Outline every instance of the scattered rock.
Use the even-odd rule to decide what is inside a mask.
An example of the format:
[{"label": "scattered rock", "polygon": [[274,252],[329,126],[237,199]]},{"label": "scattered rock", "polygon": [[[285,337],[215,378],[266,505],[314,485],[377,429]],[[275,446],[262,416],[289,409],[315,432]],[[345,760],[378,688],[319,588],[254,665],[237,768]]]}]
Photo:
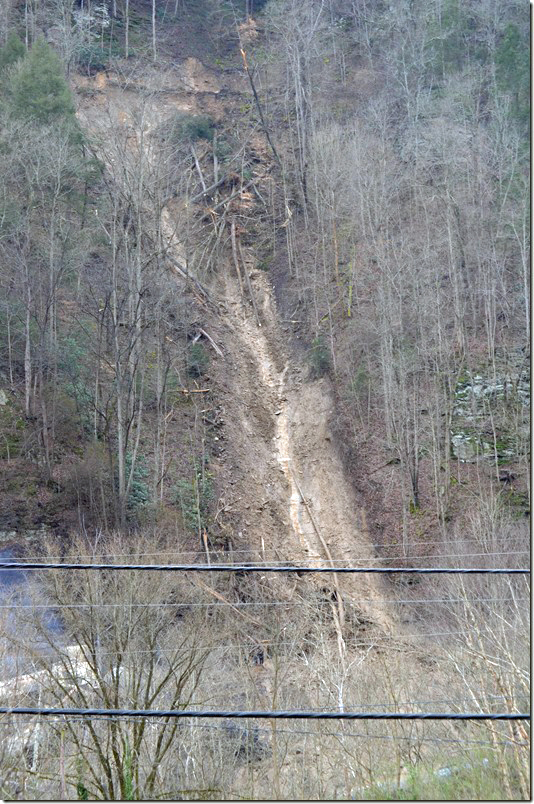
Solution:
[{"label": "scattered rock", "polygon": [[[522,409],[523,423],[521,427],[524,436],[528,437],[528,416],[526,410],[530,402],[530,371],[524,366],[522,354],[514,361],[509,355],[505,361],[497,361],[497,376],[489,368],[473,375],[467,374],[457,383],[454,393],[453,419],[451,433],[452,453],[460,462],[471,463],[479,459],[493,460],[497,459],[514,459],[518,457],[517,450],[518,438],[508,422],[515,421],[518,410]],[[492,426],[488,431],[488,419],[492,417]]]},{"label": "scattered rock", "polygon": [[187,89],[196,92],[208,92],[216,94],[220,93],[220,86],[219,82],[213,73],[209,70],[196,58],[190,57],[183,62],[182,67],[182,74],[184,83]]}]

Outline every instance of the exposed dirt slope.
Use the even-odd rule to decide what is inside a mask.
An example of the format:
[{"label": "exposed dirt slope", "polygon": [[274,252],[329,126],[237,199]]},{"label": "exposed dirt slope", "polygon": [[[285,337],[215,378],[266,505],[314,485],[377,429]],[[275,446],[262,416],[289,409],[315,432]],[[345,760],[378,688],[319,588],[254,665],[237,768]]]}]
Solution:
[{"label": "exposed dirt slope", "polygon": [[[223,312],[206,323],[224,353],[211,373],[218,386],[223,428],[219,436],[224,445],[212,464],[232,534],[229,542],[239,549],[247,548],[267,560],[296,563],[353,564],[359,559],[370,560],[373,556],[365,524],[365,514],[345,476],[343,466],[329,425],[334,409],[332,389],[327,379],[307,381],[305,369],[288,349],[277,311],[274,290],[267,273],[256,268],[258,257],[250,247],[242,250],[257,308],[255,314],[248,289],[241,290],[230,252],[225,263],[220,266],[214,294]],[[126,83],[119,77],[99,75],[83,81],[79,98],[79,114],[87,128],[103,137],[107,127],[126,126],[140,138],[136,127],[143,125],[147,144],[150,131],[176,109],[197,113],[209,113],[216,121],[238,112],[240,86],[234,73],[229,86],[224,86],[225,75],[213,72],[191,58],[166,76],[156,75],[131,76]],[[379,576],[321,576],[316,581],[337,604],[338,638],[345,608],[351,598],[364,619],[389,628],[392,617],[367,601],[384,596]],[[183,263],[183,251],[179,239],[179,221],[173,221],[171,206],[164,210],[163,231],[178,263]],[[258,137],[257,153],[268,161],[267,145]],[[248,200],[248,215],[254,215],[254,201]],[[268,172],[268,163],[257,167]],[[340,590],[345,605],[339,603]]]},{"label": "exposed dirt slope", "polygon": [[[242,301],[237,280],[231,276],[229,267],[223,283],[231,335],[224,338],[228,353],[224,419],[231,467],[228,481],[232,488],[232,509],[244,512],[243,540],[268,558],[304,564],[311,563],[345,565],[373,558],[365,526],[365,516],[345,478],[342,463],[328,425],[334,408],[330,383],[325,379],[305,381],[303,368],[293,361],[284,344],[284,336],[278,321],[273,289],[266,273],[251,269],[251,283],[258,307],[261,326],[257,325],[251,304]],[[364,602],[383,596],[380,580],[364,575],[338,577],[343,597],[352,598],[369,619],[386,625],[390,620],[378,607]],[[321,576],[322,586],[335,590],[330,576]],[[250,267],[254,256],[249,252],[246,259]]]}]

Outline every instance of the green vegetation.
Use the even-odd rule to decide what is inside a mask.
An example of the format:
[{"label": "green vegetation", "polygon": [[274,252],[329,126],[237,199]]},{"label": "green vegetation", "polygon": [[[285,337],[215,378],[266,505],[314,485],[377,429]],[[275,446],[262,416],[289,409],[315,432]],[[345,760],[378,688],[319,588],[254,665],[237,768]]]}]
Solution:
[{"label": "green vegetation", "polygon": [[469,20],[464,3],[459,0],[445,0],[440,20],[441,26],[441,34],[437,43],[439,50],[439,57],[443,69],[445,73],[461,68],[466,55],[465,40],[465,33],[469,24]]},{"label": "green vegetation", "polygon": [[530,497],[528,492],[524,492],[512,490],[502,491],[502,497],[503,505],[507,506],[510,511],[511,515],[514,520],[519,520],[530,516]]},{"label": "green vegetation", "polygon": [[370,379],[369,374],[365,366],[359,364],[354,371],[352,375],[348,389],[349,391],[348,398],[356,401],[364,398],[368,393]]},{"label": "green vegetation", "polygon": [[133,767],[131,750],[128,738],[125,739],[125,747],[123,768],[124,780],[123,778],[124,794],[124,800],[135,800],[134,791],[134,780],[132,767]]},{"label": "green vegetation", "polygon": [[504,463],[519,457],[525,449],[526,443],[525,425],[517,425],[522,421],[525,410],[526,395],[528,395],[529,373],[521,371],[519,366],[498,364],[496,377],[492,366],[481,366],[471,373],[463,373],[456,384],[454,391],[452,427],[452,454],[463,461],[474,461],[479,458]]},{"label": "green vegetation", "polygon": [[122,54],[121,50],[118,44],[114,42],[103,48],[101,44],[93,43],[88,43],[82,46],[76,53],[76,63],[79,68],[90,75],[107,69],[111,66],[114,60],[119,58]]},{"label": "green vegetation", "polygon": [[[340,577],[342,599],[326,575],[250,572],[44,572],[32,597],[61,613],[60,632],[49,634],[33,608],[23,607],[24,628],[0,641],[0,664],[8,659],[31,677],[3,694],[6,704],[160,709],[188,708],[400,712],[523,711],[529,700],[528,579],[522,575],[389,576],[388,565],[519,566],[528,554],[529,284],[526,19],[517,2],[302,0],[120,0],[71,5],[60,20],[55,2],[7,2],[0,59],[0,340],[0,528],[2,544],[29,531],[40,556],[180,564],[188,553],[207,564],[270,561],[297,566],[308,557],[373,555],[386,572],[355,586]],[[356,730],[316,721],[277,723],[116,718],[19,720],[8,715],[0,761],[1,799],[156,800],[188,799],[395,800],[529,798],[529,724],[509,722],[368,721]],[[186,81],[183,59],[190,60],[199,90]],[[216,61],[218,90],[202,77]],[[240,61],[239,45],[247,51],[250,83]]]},{"label": "green vegetation", "polygon": [[14,117],[42,124],[59,123],[68,122],[71,127],[75,128],[74,105],[71,93],[64,76],[62,64],[57,54],[43,38],[39,38],[33,45],[26,57],[18,62],[17,68],[11,76],[8,87],[9,108]]},{"label": "green vegetation", "polygon": [[323,376],[330,370],[331,364],[331,355],[324,336],[322,334],[317,336],[313,339],[311,348],[309,354],[310,370],[310,374],[313,379],[317,379]]},{"label": "green vegetation", "polygon": [[268,255],[259,261],[257,266],[259,270],[266,272],[270,270],[272,262],[272,256]]},{"label": "green vegetation", "polygon": [[15,32],[11,32],[8,37],[6,44],[0,48],[0,75],[25,56],[26,50],[23,43]]},{"label": "green vegetation", "polygon": [[209,522],[209,507],[213,493],[213,486],[212,477],[205,464],[200,468],[196,467],[189,478],[181,478],[177,484],[176,497],[181,509],[184,523],[188,530],[201,536],[208,526]]},{"label": "green vegetation", "polygon": [[[452,801],[500,801],[508,799],[507,791],[495,760],[476,752],[469,755],[469,759],[458,759],[450,763],[445,762],[432,771],[423,764],[410,766],[407,776],[400,788],[388,783],[372,787],[363,794],[363,800],[380,800],[429,801],[433,800]],[[520,798],[520,790],[515,792]]]},{"label": "green vegetation", "polygon": [[218,136],[215,145],[215,153],[219,161],[223,163],[232,155],[237,151],[236,142],[225,136]]},{"label": "green vegetation", "polygon": [[184,112],[178,111],[170,118],[160,125],[158,132],[160,138],[177,146],[192,143],[198,140],[212,140],[215,124],[208,115],[194,115]]},{"label": "green vegetation", "polygon": [[190,377],[201,377],[207,370],[209,363],[209,355],[204,345],[199,341],[189,344],[187,352],[187,372]]},{"label": "green vegetation", "polygon": [[12,401],[8,399],[7,404],[0,406],[0,460],[5,460],[10,461],[19,456],[23,451],[23,445],[26,427],[26,423],[15,406]]},{"label": "green vegetation", "polygon": [[[150,498],[149,489],[145,481],[149,474],[143,456],[139,456],[135,464],[127,505],[130,513],[133,517],[138,517],[141,512],[146,506]],[[132,456],[129,451],[126,456],[126,471],[128,477],[130,475],[132,464]]]},{"label": "green vegetation", "polygon": [[499,87],[512,97],[514,114],[524,124],[528,126],[530,117],[530,51],[528,39],[525,35],[521,33],[517,25],[511,22],[505,28],[495,54],[496,72]]}]

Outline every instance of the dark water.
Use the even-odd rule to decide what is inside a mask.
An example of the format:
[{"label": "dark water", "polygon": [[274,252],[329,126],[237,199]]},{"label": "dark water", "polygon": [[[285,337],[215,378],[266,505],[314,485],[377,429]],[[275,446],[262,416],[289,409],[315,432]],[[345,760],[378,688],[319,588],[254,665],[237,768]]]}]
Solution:
[{"label": "dark water", "polygon": [[[61,639],[62,628],[60,618],[53,608],[33,608],[33,601],[29,586],[30,582],[29,577],[30,573],[20,569],[11,570],[0,568],[0,680],[8,678],[28,671],[33,664],[30,657],[31,653],[48,654],[52,651],[47,638],[56,643]],[[13,548],[0,549],[0,562],[17,562],[21,560]],[[43,629],[46,636],[42,634]]]},{"label": "dark water", "polygon": [[[21,570],[14,570],[0,569],[0,598],[4,598],[10,587],[20,587],[26,581],[26,574]],[[0,551],[0,562],[6,562],[11,561],[16,562],[20,560],[14,553],[13,548],[6,548],[1,550]]]}]

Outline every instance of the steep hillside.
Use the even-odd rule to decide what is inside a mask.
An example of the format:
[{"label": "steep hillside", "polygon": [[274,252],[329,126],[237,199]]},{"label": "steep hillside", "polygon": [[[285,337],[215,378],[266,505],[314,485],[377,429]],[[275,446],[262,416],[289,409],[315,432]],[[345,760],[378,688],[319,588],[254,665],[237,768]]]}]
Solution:
[{"label": "steep hillside", "polygon": [[[374,556],[366,529],[364,511],[346,477],[331,423],[335,411],[333,386],[329,378],[310,379],[307,365],[287,348],[269,274],[258,267],[262,255],[255,250],[258,224],[252,237],[247,231],[247,223],[263,213],[262,196],[272,190],[272,160],[264,137],[252,128],[253,139],[247,147],[247,158],[254,158],[253,178],[257,194],[229,191],[230,202],[222,194],[218,203],[227,217],[224,248],[220,250],[215,276],[209,280],[211,298],[217,302],[217,311],[202,305],[198,312],[202,347],[211,353],[209,376],[202,379],[216,405],[215,429],[206,439],[206,451],[210,453],[209,470],[219,500],[214,519],[208,517],[203,533],[208,554],[223,547],[248,559],[259,558],[296,564],[316,561],[337,566]],[[238,118],[249,93],[243,77],[233,76],[228,83],[223,72],[209,69],[191,57],[174,69],[168,69],[163,86],[161,73],[131,79],[122,87],[119,75],[107,74],[83,80],[78,116],[97,140],[115,139],[117,127],[129,132],[133,148],[145,147],[148,162],[159,158],[153,132],[177,112],[207,114],[219,122],[219,137],[225,137],[225,120]],[[362,578],[355,584],[347,578],[340,583],[348,604],[352,593],[368,620],[390,623],[390,617],[364,601],[381,596],[381,582]],[[180,241],[180,212],[169,203],[162,208],[162,230],[171,260],[186,267],[184,245]],[[211,153],[205,153],[201,169],[209,177]],[[183,275],[175,278],[177,293],[185,291]],[[340,592],[337,580],[331,590],[335,599]],[[196,215],[207,214],[200,207]]]},{"label": "steep hillside", "polygon": [[[1,23],[0,254],[7,292],[2,317],[0,416],[0,540],[6,554],[107,562],[233,564],[241,569],[216,574],[124,572],[26,573],[5,588],[0,696],[7,704],[142,709],[294,710],[383,712],[524,712],[528,703],[528,585],[523,575],[392,575],[387,567],[525,567],[528,559],[529,484],[529,311],[527,270],[524,22],[514,2],[502,12],[490,3],[390,5],[334,0],[177,0],[64,4],[60,23],[46,3],[10,4]],[[191,720],[118,717],[95,721],[0,722],[11,731],[1,761],[1,796],[120,799],[441,797],[528,796],[528,733],[522,722],[366,721],[361,725],[217,719],[209,724]],[[246,572],[242,565],[295,566],[295,573]],[[328,568],[370,568],[380,573],[329,574]],[[13,618],[11,602],[24,605]]]},{"label": "steep hillside", "polygon": [[[288,3],[284,30],[284,3],[254,4],[260,14],[208,0],[156,12],[152,29],[151,3],[132,4],[131,19],[119,9],[74,20],[93,45],[79,50],[69,79],[76,94],[77,118],[90,139],[74,172],[79,178],[75,205],[61,188],[60,207],[41,213],[13,189],[34,172],[28,198],[37,198],[49,180],[33,157],[47,142],[46,130],[37,146],[28,138],[18,160],[6,160],[6,188],[18,201],[5,219],[15,234],[4,239],[6,265],[19,261],[17,239],[25,228],[35,234],[26,247],[40,259],[39,276],[10,271],[4,375],[10,386],[3,409],[5,461],[3,539],[40,528],[66,533],[75,526],[175,526],[201,540],[203,527],[184,527],[184,519],[199,518],[195,472],[200,468],[213,545],[219,540],[216,494],[206,476],[207,461],[219,450],[202,411],[219,406],[218,390],[209,380],[222,359],[204,333],[219,325],[213,309],[236,309],[225,278],[236,275],[237,246],[269,292],[278,329],[268,335],[276,370],[300,368],[306,394],[322,376],[331,438],[322,444],[343,460],[344,479],[332,483],[344,500],[347,483],[357,495],[357,516],[348,515],[358,533],[368,531],[382,557],[431,555],[430,541],[442,552],[458,552],[458,542],[477,538],[468,521],[494,499],[508,530],[529,514],[528,461],[528,352],[524,335],[526,243],[523,204],[522,94],[511,108],[507,139],[500,137],[499,104],[507,98],[508,63],[517,57],[511,29],[521,31],[513,9],[509,12],[510,41],[501,38],[507,17],[497,23],[488,57],[497,71],[486,115],[454,120],[456,134],[464,145],[457,172],[432,174],[432,160],[439,163],[447,103],[463,80],[474,98],[478,90],[468,82],[472,65],[437,59],[426,40],[434,21],[399,15],[398,24],[430,50],[420,71],[421,147],[415,160],[410,112],[393,114],[405,96],[388,92],[383,77],[397,75],[398,55],[385,55],[394,23],[375,8],[377,41],[368,42],[358,13],[352,18],[343,2],[330,4],[330,16]],[[29,22],[62,51],[67,42],[42,9]],[[478,175],[493,200],[479,209],[473,182]],[[497,234],[486,254],[477,249],[484,227]],[[113,385],[120,373],[122,420],[118,424]],[[442,22],[448,31],[470,27],[462,15]],[[72,170],[66,148],[58,146],[59,170]],[[483,155],[494,155],[491,170],[476,174]],[[19,136],[16,105],[7,139]],[[290,83],[292,66],[306,51],[312,49]],[[416,304],[436,292],[437,306]],[[169,462],[168,437],[180,446]],[[130,59],[121,58],[128,28]],[[311,70],[318,79],[306,95]],[[16,46],[5,59],[20,59]],[[28,91],[23,82],[10,95]]]}]

